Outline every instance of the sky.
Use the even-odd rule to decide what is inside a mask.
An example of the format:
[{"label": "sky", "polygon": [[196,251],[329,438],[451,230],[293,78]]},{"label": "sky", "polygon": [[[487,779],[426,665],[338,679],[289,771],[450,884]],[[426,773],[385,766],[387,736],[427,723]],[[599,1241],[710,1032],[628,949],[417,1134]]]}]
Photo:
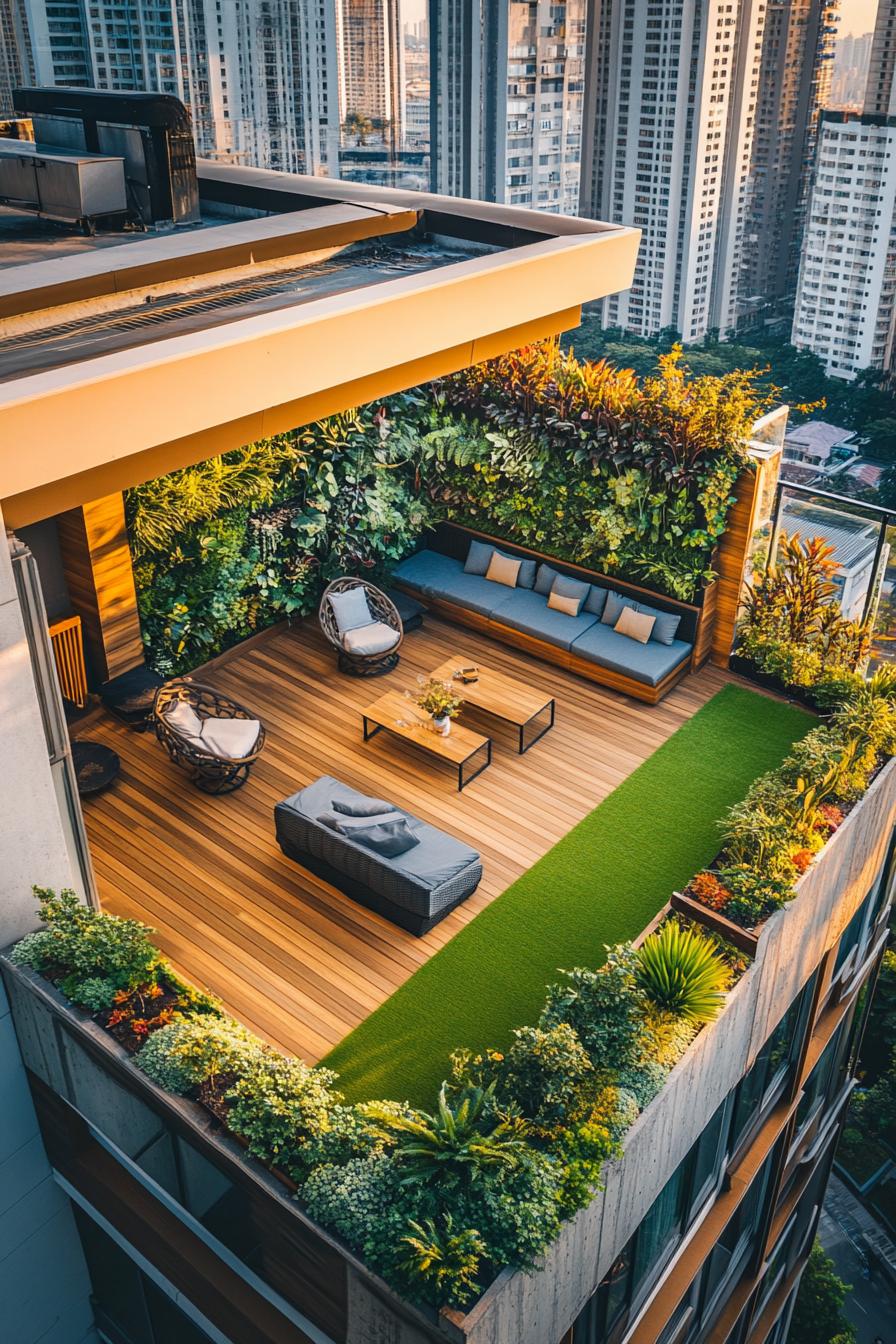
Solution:
[{"label": "sky", "polygon": [[877,0],[841,0],[840,7],[840,19],[839,30],[841,34],[853,34],[858,35],[873,31],[875,16],[877,8]]}]

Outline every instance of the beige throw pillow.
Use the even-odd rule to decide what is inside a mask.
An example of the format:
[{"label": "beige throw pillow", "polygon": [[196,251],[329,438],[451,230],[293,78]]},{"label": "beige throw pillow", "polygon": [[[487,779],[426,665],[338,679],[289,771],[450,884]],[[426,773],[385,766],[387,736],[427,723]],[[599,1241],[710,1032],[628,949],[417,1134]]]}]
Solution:
[{"label": "beige throw pillow", "polygon": [[630,607],[624,607],[614,627],[616,632],[636,640],[642,643],[647,643],[649,639],[655,623],[656,618],[637,611]]},{"label": "beige throw pillow", "polygon": [[549,594],[548,603],[548,607],[571,616],[575,616],[579,615],[581,604],[581,599],[577,597],[564,596],[554,591]]},{"label": "beige throw pillow", "polygon": [[485,576],[487,580],[497,582],[510,587],[516,587],[521,560],[494,551]]}]

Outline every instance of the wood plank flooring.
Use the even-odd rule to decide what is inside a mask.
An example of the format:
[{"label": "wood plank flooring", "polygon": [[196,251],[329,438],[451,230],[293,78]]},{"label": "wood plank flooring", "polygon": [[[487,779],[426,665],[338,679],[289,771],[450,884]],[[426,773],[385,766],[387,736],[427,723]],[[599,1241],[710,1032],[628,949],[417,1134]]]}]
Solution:
[{"label": "wood plank flooring", "polygon": [[[232,1013],[283,1050],[315,1062],[562,836],[731,678],[714,667],[688,678],[659,706],[650,707],[605,690],[477,634],[429,617],[424,628],[405,637],[399,668],[375,682],[342,676],[314,623],[269,631],[196,674],[255,710],[267,726],[267,744],[248,784],[234,795],[214,799],[197,791],[150,734],[133,733],[101,711],[78,723],[77,735],[108,742],[122,757],[122,773],[111,790],[83,805],[103,907],[117,914],[141,918],[158,931],[158,942],[182,973],[218,994]],[[273,838],[273,804],[323,774],[331,774],[367,793],[386,798],[468,841],[484,855],[484,878],[475,896],[421,940],[399,930],[283,857]],[[454,655],[517,677],[557,700],[557,725],[524,756],[516,755],[516,729],[469,712],[466,721],[494,738],[494,764],[459,794],[454,771],[385,732],[363,743],[360,711],[378,692],[415,687],[415,679]]]}]

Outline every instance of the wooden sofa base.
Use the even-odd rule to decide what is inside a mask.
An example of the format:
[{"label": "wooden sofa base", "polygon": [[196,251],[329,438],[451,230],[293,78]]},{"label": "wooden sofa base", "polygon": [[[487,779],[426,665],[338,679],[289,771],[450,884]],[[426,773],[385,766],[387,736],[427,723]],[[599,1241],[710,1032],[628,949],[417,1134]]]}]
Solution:
[{"label": "wooden sofa base", "polygon": [[692,669],[691,659],[686,659],[654,687],[601,666],[547,641],[543,641],[484,615],[443,599],[426,597],[408,587],[404,587],[399,579],[393,579],[394,586],[412,594],[433,613],[451,622],[472,628],[545,661],[566,669],[581,677],[649,704],[658,704]]}]

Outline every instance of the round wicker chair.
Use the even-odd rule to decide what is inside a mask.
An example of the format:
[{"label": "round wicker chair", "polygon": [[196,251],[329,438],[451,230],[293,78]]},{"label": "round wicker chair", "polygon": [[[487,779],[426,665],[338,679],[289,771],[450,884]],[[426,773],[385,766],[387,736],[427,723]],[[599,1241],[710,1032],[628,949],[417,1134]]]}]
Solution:
[{"label": "round wicker chair", "polygon": [[200,720],[258,720],[252,712],[209,686],[188,680],[175,680],[162,685],[156,693],[153,705],[153,723],[157,738],[167,750],[173,763],[188,771],[197,787],[210,794],[222,794],[234,791],[246,782],[252,765],[261,752],[265,741],[265,728],[260,722],[255,743],[250,753],[237,757],[219,755],[203,746],[203,742],[183,732],[170,720],[169,713],[178,702],[188,703]]},{"label": "round wicker chair", "polygon": [[[399,650],[404,634],[402,620],[395,605],[385,593],[366,580],[345,576],[334,580],[323,593],[319,610],[319,619],[324,635],[337,652],[339,670],[355,676],[373,676],[380,675],[393,669],[399,661]],[[398,637],[386,650],[370,653],[354,652],[346,648],[329,600],[332,595],[346,592],[359,587],[364,589],[373,624],[388,626]]]}]

